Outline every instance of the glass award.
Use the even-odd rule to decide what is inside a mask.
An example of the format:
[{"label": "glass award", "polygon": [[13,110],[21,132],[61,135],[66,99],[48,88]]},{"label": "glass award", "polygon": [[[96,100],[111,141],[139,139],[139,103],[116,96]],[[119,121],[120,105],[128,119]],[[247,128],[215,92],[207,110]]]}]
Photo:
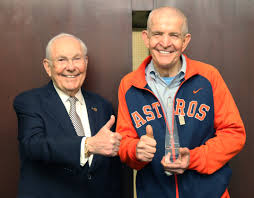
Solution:
[{"label": "glass award", "polygon": [[[172,129],[170,133],[167,126],[166,128],[165,143],[165,163],[173,163],[178,159],[179,155],[179,150],[180,146],[178,132],[176,122],[173,127],[173,131]],[[165,173],[169,176],[173,174],[165,170]]]}]

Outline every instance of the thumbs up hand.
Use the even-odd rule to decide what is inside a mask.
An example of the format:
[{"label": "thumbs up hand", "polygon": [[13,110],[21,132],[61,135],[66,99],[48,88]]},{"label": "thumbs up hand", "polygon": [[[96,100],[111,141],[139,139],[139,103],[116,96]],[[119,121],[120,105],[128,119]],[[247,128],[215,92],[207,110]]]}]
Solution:
[{"label": "thumbs up hand", "polygon": [[120,144],[120,142],[122,138],[120,134],[115,132],[113,132],[109,129],[114,125],[115,121],[115,117],[112,115],[110,119],[99,131],[95,136],[87,138],[87,148],[90,154],[98,154],[106,156],[116,156],[118,152]]},{"label": "thumbs up hand", "polygon": [[153,136],[153,129],[151,125],[147,125],[146,128],[146,135],[141,136],[140,140],[139,141],[137,144],[136,149],[136,158],[141,161],[148,162],[152,161],[153,158],[156,151],[156,142]]},{"label": "thumbs up hand", "polygon": [[146,128],[146,135],[149,137],[154,138],[153,133],[153,129],[151,125],[147,125]]}]

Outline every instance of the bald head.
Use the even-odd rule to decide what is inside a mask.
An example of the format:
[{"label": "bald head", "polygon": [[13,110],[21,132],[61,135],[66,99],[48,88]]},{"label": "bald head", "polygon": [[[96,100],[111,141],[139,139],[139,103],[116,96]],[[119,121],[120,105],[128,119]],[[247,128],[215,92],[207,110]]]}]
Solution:
[{"label": "bald head", "polygon": [[172,17],[176,17],[182,20],[182,34],[185,35],[188,33],[188,22],[186,17],[179,9],[171,7],[159,7],[161,8],[154,9],[149,15],[147,22],[147,30],[149,33],[156,17],[157,20],[162,17],[160,16],[165,16],[169,18]]}]

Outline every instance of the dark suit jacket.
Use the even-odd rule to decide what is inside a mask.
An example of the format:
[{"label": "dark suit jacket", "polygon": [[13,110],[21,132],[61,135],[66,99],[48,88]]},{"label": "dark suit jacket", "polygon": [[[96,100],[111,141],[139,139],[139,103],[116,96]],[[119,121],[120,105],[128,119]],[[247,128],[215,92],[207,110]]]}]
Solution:
[{"label": "dark suit jacket", "polygon": [[[18,135],[21,166],[18,194],[18,198],[101,198],[120,198],[120,185],[121,181],[120,174],[121,165],[118,157],[111,158],[95,154],[90,168],[87,162],[84,167],[80,167],[80,151],[81,137],[77,136],[67,112],[61,100],[51,82],[44,87],[25,92],[17,96],[14,101],[14,108],[17,114],[18,120]],[[98,95],[82,91],[86,103],[92,136],[96,134],[103,125],[109,120],[110,116],[113,112],[112,105]]]}]

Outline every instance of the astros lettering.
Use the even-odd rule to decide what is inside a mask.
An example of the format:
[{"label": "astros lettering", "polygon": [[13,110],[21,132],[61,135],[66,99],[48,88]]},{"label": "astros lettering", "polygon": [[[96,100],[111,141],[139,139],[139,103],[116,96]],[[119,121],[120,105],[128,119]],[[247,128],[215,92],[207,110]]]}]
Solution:
[{"label": "astros lettering", "polygon": [[[176,101],[176,105],[174,114],[176,115],[183,116],[193,117],[201,121],[205,119],[207,113],[210,109],[210,106],[209,106],[205,104],[198,104],[198,101],[191,101],[187,103],[184,99],[181,99],[177,98]],[[155,102],[150,105],[146,105],[142,107],[142,112],[144,116],[142,118],[141,114],[137,111],[134,111],[131,115],[135,123],[135,128],[139,128],[147,122],[154,120],[155,120],[156,116],[158,119],[162,117],[163,112],[159,112],[163,110],[161,110],[161,106],[159,102]]]}]

